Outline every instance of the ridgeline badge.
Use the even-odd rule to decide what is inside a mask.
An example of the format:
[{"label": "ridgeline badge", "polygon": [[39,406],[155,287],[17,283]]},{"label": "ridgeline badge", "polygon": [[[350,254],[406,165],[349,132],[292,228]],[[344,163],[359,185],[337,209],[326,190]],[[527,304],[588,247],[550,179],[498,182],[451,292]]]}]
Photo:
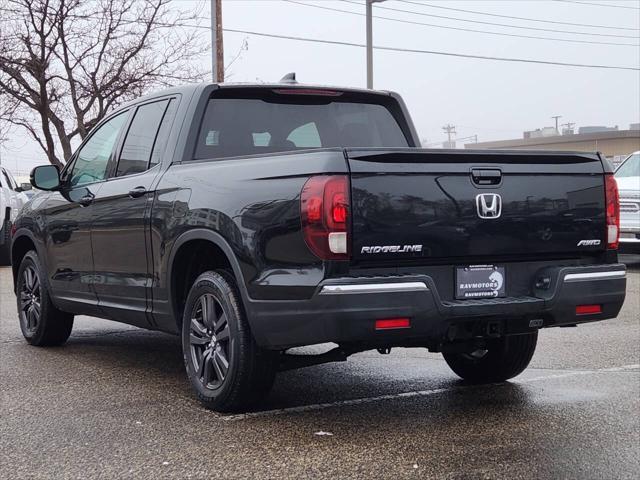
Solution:
[{"label": "ridgeline badge", "polygon": [[423,245],[388,245],[386,246],[363,246],[361,249],[361,253],[364,254],[393,253],[403,253],[422,252]]}]

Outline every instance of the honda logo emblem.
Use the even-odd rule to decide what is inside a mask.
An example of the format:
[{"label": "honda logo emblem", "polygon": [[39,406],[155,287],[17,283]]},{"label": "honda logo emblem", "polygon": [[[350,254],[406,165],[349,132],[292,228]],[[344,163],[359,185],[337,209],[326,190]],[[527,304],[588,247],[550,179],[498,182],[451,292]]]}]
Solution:
[{"label": "honda logo emblem", "polygon": [[484,194],[480,194],[476,196],[476,204],[478,216],[483,219],[495,219],[501,217],[502,201],[500,194],[490,193],[486,193]]}]

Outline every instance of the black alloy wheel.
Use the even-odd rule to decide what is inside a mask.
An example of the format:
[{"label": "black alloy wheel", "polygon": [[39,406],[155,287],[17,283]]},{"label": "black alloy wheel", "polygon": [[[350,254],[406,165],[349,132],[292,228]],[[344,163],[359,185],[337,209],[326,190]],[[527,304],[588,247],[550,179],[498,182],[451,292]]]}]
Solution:
[{"label": "black alloy wheel", "polygon": [[190,327],[190,349],[191,359],[197,377],[206,389],[216,389],[220,387],[230,373],[230,364],[229,359],[232,353],[232,344],[230,336],[230,329],[226,314],[223,307],[211,293],[205,293],[198,298],[192,311]]},{"label": "black alloy wheel", "polygon": [[28,265],[23,269],[19,292],[19,317],[23,330],[32,335],[36,332],[40,322],[41,312],[41,285],[38,273],[33,265]]},{"label": "black alloy wheel", "polygon": [[24,337],[33,346],[54,346],[64,344],[69,337],[73,328],[74,316],[55,307],[51,299],[50,288],[45,274],[36,251],[28,251],[22,259],[17,273],[16,298],[20,327]]},{"label": "black alloy wheel", "polygon": [[183,355],[188,378],[198,398],[206,408],[222,412],[239,411],[259,402],[267,395],[273,383],[278,364],[278,352],[264,350],[257,345],[251,331],[237,282],[232,273],[224,270],[205,271],[195,279],[186,300],[182,322],[182,337]]}]

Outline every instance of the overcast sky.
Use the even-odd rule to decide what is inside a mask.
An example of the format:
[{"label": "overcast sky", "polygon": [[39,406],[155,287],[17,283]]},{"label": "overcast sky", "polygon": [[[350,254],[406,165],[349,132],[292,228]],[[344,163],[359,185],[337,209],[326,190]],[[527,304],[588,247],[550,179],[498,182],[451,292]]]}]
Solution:
[{"label": "overcast sky", "polygon": [[[552,115],[562,115],[561,123],[572,122],[578,126],[605,125],[627,129],[630,123],[640,122],[640,71],[569,67],[483,60],[427,54],[384,51],[374,51],[374,88],[396,90],[404,97],[422,140],[440,142],[446,138],[441,126],[450,123],[457,126],[458,138],[477,134],[480,141],[522,137],[522,131],[553,125]],[[374,5],[374,15],[403,20],[443,26],[558,39],[633,44],[639,44],[640,1],[598,0],[583,3],[564,1],[450,1],[389,0]],[[589,64],[640,67],[640,49],[634,46],[568,42],[483,34],[393,21],[377,18],[374,22],[374,45],[475,55]],[[232,81],[276,81],[288,72],[295,71],[299,82],[361,87],[366,86],[365,49],[356,47],[312,43],[225,32],[225,56],[229,61],[238,51],[244,39],[248,39],[248,48],[230,68]],[[365,42],[365,17],[281,1],[261,0],[223,0],[224,28],[355,43]],[[25,170],[42,161],[43,155],[24,133],[15,131],[14,140],[1,151],[4,162],[10,169]],[[364,14],[364,2],[296,0],[303,3]],[[578,24],[602,25],[628,29],[596,28],[520,20],[448,10],[454,8],[508,16]],[[432,17],[438,15],[470,20],[553,30],[567,30],[599,35],[584,35],[498,26]],[[208,1],[176,1],[173,8],[203,11],[202,25],[208,22]],[[203,41],[210,42],[209,34],[203,30]],[[383,8],[401,9],[415,13],[391,11]]]}]

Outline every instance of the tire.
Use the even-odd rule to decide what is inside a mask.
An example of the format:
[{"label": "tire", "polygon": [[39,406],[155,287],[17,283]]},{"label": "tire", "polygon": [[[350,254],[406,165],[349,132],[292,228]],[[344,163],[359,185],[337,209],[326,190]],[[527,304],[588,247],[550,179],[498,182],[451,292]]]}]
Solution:
[{"label": "tire", "polygon": [[236,283],[232,275],[225,271],[209,271],[200,275],[195,281],[188,295],[183,316],[182,329],[183,354],[187,375],[198,399],[206,408],[221,412],[241,411],[263,399],[272,388],[277,366],[277,353],[260,349],[252,336]]},{"label": "tire", "polygon": [[487,350],[480,350],[470,353],[443,353],[444,359],[453,371],[464,380],[477,384],[501,382],[517,376],[525,370],[534,354],[537,342],[538,331],[527,334],[508,336],[493,340],[487,345]]},{"label": "tire", "polygon": [[16,290],[17,306],[21,329],[24,337],[29,344],[36,346],[54,346],[64,344],[71,334],[74,319],[73,315],[59,310],[52,303],[47,279],[36,252],[32,250],[25,255],[18,270]]},{"label": "tire", "polygon": [[0,226],[0,266],[6,266],[11,264],[10,255],[10,245],[11,237],[10,239],[11,224],[9,218],[10,211],[7,209],[5,221]]}]

